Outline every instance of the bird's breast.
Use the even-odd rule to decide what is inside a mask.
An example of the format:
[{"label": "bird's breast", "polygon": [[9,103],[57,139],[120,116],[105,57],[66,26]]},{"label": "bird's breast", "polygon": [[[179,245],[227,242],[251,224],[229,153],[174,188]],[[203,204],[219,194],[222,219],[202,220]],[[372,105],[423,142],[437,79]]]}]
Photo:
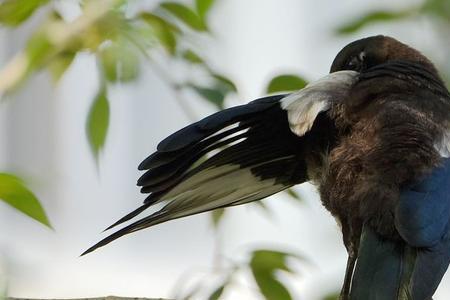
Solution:
[{"label": "bird's breast", "polygon": [[324,206],[336,217],[341,220],[355,219],[371,225],[377,233],[388,238],[398,239],[398,234],[394,222],[395,210],[399,197],[399,192],[401,187],[417,180],[438,164],[440,156],[435,147],[436,133],[432,131],[427,123],[419,120],[417,116],[402,109],[386,105],[375,114],[354,124],[347,135],[341,136],[339,141],[329,154],[323,178],[320,182],[319,189]]}]

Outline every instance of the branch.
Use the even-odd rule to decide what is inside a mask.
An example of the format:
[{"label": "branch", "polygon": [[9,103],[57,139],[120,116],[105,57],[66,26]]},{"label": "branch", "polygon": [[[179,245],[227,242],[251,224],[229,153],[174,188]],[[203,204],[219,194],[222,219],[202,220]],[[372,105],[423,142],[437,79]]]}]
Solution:
[{"label": "branch", "polygon": [[[0,69],[0,94],[13,90],[17,85],[23,81],[30,75],[32,71],[39,69],[44,62],[49,62],[58,55],[67,50],[73,50],[73,45],[81,42],[78,40],[85,36],[91,27],[107,19],[112,8],[119,3],[120,0],[99,0],[86,3],[85,12],[71,23],[66,23],[49,19],[42,28],[35,32],[30,40],[34,40],[34,44],[31,50],[27,48],[29,44],[20,52],[7,62],[5,66]],[[100,43],[100,39],[93,39],[92,45],[83,45],[84,48],[76,48],[78,52],[87,47],[95,48]],[[38,62],[32,56],[37,54]],[[44,53],[41,48],[48,47]],[[33,55],[30,55],[30,50]]]},{"label": "branch", "polygon": [[84,298],[60,299],[46,299],[26,298],[21,298],[9,297],[5,299],[9,300],[168,300],[170,299],[158,298],[150,298],[130,297],[125,297],[111,296],[108,296],[104,297]]}]

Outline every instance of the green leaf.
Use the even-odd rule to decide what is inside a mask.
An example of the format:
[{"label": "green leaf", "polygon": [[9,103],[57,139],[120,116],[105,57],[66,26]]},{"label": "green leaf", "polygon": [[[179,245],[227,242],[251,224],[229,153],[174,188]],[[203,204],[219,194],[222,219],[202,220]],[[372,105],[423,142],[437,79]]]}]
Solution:
[{"label": "green leaf", "polygon": [[180,3],[174,2],[164,2],[160,4],[160,7],[169,12],[180,20],[188,26],[195,30],[200,31],[206,31],[207,27],[200,17],[190,8]]},{"label": "green leaf", "polygon": [[286,192],[289,196],[296,200],[302,200],[298,193],[294,190],[291,188],[289,189],[287,189]]},{"label": "green leaf", "polygon": [[136,52],[129,43],[117,41],[106,47],[99,52],[100,59],[106,79],[111,82],[128,82],[134,80],[138,76],[139,72],[139,59]]},{"label": "green leaf", "polygon": [[290,271],[286,264],[286,259],[290,254],[279,251],[263,249],[253,251],[250,263],[252,270],[261,270],[269,272],[273,272],[278,269],[286,271]]},{"label": "green leaf", "polygon": [[34,12],[37,9],[41,6],[49,2],[49,0],[5,0],[0,3],[0,23],[4,25],[11,26],[17,26],[28,19]]},{"label": "green leaf", "polygon": [[174,32],[179,33],[180,33],[180,29],[177,26],[163,18],[159,16],[152,13],[146,12],[142,12],[144,13],[139,14],[139,18],[140,18],[152,26],[156,26],[165,27]]},{"label": "green leaf", "polygon": [[229,79],[222,75],[217,74],[213,73],[212,75],[215,80],[217,81],[217,84],[223,88],[225,92],[237,92],[237,89],[235,84]]},{"label": "green leaf", "polygon": [[279,280],[274,277],[274,274],[265,273],[261,272],[253,272],[253,275],[262,295],[263,295],[266,300],[291,300],[292,298],[288,290]]},{"label": "green leaf", "polygon": [[13,175],[5,173],[0,173],[0,199],[1,199],[13,207],[37,221],[51,228],[50,222],[49,221],[44,210],[39,201],[36,197],[24,184],[21,179]]},{"label": "green leaf", "polygon": [[295,91],[301,89],[305,87],[307,83],[304,79],[296,75],[286,74],[284,75],[280,75],[273,78],[268,85],[267,89],[267,93],[271,93],[291,91]]},{"label": "green leaf", "polygon": [[170,54],[174,55],[176,51],[177,43],[176,34],[180,32],[179,28],[173,24],[162,18],[156,15],[149,13],[141,13],[140,18],[146,22],[152,29],[156,37],[160,43]]},{"label": "green leaf", "polygon": [[337,33],[342,34],[348,34],[353,33],[371,24],[383,22],[397,21],[411,16],[416,13],[416,10],[406,10],[397,12],[391,11],[379,11],[371,12],[359,18],[341,26],[336,29]]},{"label": "green leaf", "polygon": [[231,92],[237,92],[236,87],[232,81],[221,75],[215,74],[211,74],[211,75],[215,81],[212,87],[203,87],[193,84],[188,84],[188,86],[195,90],[198,94],[208,101],[215,105],[219,109],[224,109],[224,101],[227,94]]},{"label": "green leaf", "polygon": [[204,60],[201,57],[191,50],[187,49],[189,50],[185,50],[182,54],[182,57],[186,60],[194,64],[204,64]]},{"label": "green leaf", "polygon": [[214,3],[214,0],[196,0],[196,9],[199,16],[205,21],[205,18],[208,12]]},{"label": "green leaf", "polygon": [[421,7],[422,12],[429,13],[442,18],[448,21],[450,21],[450,2],[447,0],[426,0],[424,4],[422,8]]},{"label": "green leaf", "polygon": [[224,216],[225,210],[224,208],[218,208],[220,209],[216,209],[211,212],[211,219],[214,227],[216,228],[219,226],[220,222]]},{"label": "green leaf", "polygon": [[206,100],[213,104],[219,109],[223,109],[224,107],[224,101],[226,93],[227,92],[225,92],[219,88],[200,87],[194,84],[192,84],[188,85],[202,97]]},{"label": "green leaf", "polygon": [[220,285],[215,291],[214,289],[214,291],[208,298],[208,300],[216,300],[220,299],[220,298],[222,295],[225,288],[225,284]]},{"label": "green leaf", "polygon": [[169,54],[173,55],[176,53],[177,41],[175,34],[171,31],[166,29],[167,28],[161,28],[157,30],[156,30],[155,34],[159,41],[162,46],[166,49]]},{"label": "green leaf", "polygon": [[88,116],[87,120],[86,129],[88,141],[94,156],[97,159],[100,151],[104,146],[106,139],[109,123],[109,112],[110,114],[109,103],[106,94],[106,88],[102,87],[92,103]]},{"label": "green leaf", "polygon": [[48,65],[48,69],[50,72],[52,76],[52,78],[54,82],[58,82],[61,77],[65,73],[72,63],[74,59],[76,54],[72,52],[63,52],[59,54],[59,55],[52,59],[52,60]]},{"label": "green leaf", "polygon": [[293,299],[285,286],[275,277],[278,270],[292,272],[286,264],[286,258],[291,255],[283,252],[263,249],[263,250],[254,250],[249,264],[254,278],[263,296],[268,300],[288,300]]},{"label": "green leaf", "polygon": [[39,31],[32,35],[32,36],[27,43],[25,50],[28,60],[28,72],[34,71],[42,67],[44,64],[56,51],[53,44],[52,44],[47,35],[43,32]]}]

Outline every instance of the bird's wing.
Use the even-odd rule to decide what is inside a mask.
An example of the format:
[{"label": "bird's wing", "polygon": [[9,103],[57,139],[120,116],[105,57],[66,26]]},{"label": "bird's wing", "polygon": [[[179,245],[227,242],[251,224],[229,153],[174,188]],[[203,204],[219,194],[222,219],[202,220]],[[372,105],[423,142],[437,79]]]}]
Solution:
[{"label": "bird's wing", "polygon": [[449,183],[450,179],[450,159],[443,159],[442,164],[436,168],[420,182],[411,187],[406,188],[402,191],[395,215],[395,224],[397,229],[401,236],[408,245],[416,250],[416,255],[413,265],[411,277],[408,283],[412,299],[430,299],[436,290],[450,263],[450,187]]},{"label": "bird's wing", "polygon": [[450,178],[450,159],[444,159],[441,165],[437,167],[421,181],[411,186],[405,187],[401,192],[399,201],[395,213],[395,226],[403,240],[388,240],[378,235],[367,226],[364,226],[359,248],[357,263],[352,281],[351,299],[431,299],[447,269],[450,262],[450,188],[448,182]]},{"label": "bird's wing", "polygon": [[449,230],[435,243],[430,247],[415,247],[405,242],[386,239],[378,235],[365,225],[361,238],[357,262],[353,276],[350,300],[351,299],[431,299],[443,277],[450,263],[450,237]]},{"label": "bird's wing", "polygon": [[[328,80],[321,80],[321,88],[314,84],[294,94],[271,96],[253,101],[245,105],[235,107],[218,112],[184,128],[168,137],[159,144],[156,151],[139,165],[139,170],[147,170],[137,182],[143,193],[150,193],[142,206],[127,215],[112,225],[108,229],[131,219],[155,203],[166,203],[162,209],[117,231],[89,249],[85,253],[90,252],[126,234],[170,220],[207,211],[218,208],[242,204],[261,199],[300,183],[307,181],[307,161],[323,154],[334,140],[334,125],[328,116],[322,112],[328,109],[330,98],[339,96],[334,89],[326,90],[333,86]],[[327,77],[350,79],[347,71],[340,77],[332,74]]]}]

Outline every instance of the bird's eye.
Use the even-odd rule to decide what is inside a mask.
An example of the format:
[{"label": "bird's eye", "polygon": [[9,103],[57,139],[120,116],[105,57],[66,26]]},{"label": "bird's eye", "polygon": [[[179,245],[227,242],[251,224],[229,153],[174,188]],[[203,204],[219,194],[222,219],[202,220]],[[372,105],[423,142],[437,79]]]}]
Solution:
[{"label": "bird's eye", "polygon": [[346,69],[348,70],[361,71],[363,68],[364,64],[365,54],[364,52],[360,52],[359,55],[355,56],[352,56],[347,63]]}]

